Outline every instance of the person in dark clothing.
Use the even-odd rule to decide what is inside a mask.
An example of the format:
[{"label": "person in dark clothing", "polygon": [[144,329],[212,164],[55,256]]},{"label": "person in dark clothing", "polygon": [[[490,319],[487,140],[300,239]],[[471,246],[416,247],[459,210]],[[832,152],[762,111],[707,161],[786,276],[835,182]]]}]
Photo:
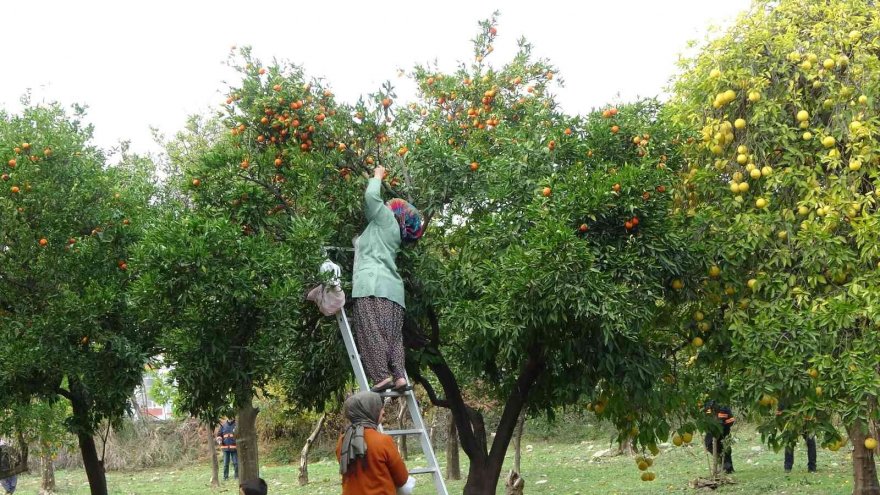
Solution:
[{"label": "person in dark clothing", "polygon": [[238,480],[238,463],[237,448],[235,436],[236,431],[236,422],[234,418],[228,418],[220,427],[217,434],[217,441],[223,452],[224,461],[223,476],[224,481],[229,479],[229,466],[231,462],[234,469],[234,478]]},{"label": "person in dark clothing", "polygon": [[[817,465],[816,461],[817,457],[816,442],[814,436],[805,431],[802,434],[807,446],[808,471],[814,474],[817,470]],[[785,446],[784,463],[784,469],[786,473],[791,472],[794,462],[794,445]],[[776,412],[776,416],[781,416],[784,409],[783,405],[779,405]]]},{"label": "person in dark clothing", "polygon": [[715,453],[717,462],[721,461],[724,472],[730,474],[734,472],[732,460],[732,448],[730,435],[731,427],[735,423],[735,419],[730,408],[726,406],[721,406],[711,400],[705,404],[704,409],[707,415],[711,415],[717,418],[720,428],[720,435],[716,434],[718,430],[709,429],[706,433],[704,440],[706,450],[710,453]]},{"label": "person in dark clothing", "polygon": [[[807,446],[808,471],[814,474],[817,470],[816,463],[817,454],[815,437],[805,432],[803,436]],[[794,463],[794,445],[785,448],[784,470],[787,474],[791,471]]]},{"label": "person in dark clothing", "polygon": [[[8,470],[13,467],[10,452],[10,446],[5,439],[0,438],[0,469]],[[0,486],[5,494],[10,495],[15,492],[17,485],[17,476],[13,474],[13,476],[1,479],[0,480]]]},{"label": "person in dark clothing", "polygon": [[268,488],[266,482],[261,478],[254,480],[249,480],[244,482],[240,484],[240,495],[267,495]]}]

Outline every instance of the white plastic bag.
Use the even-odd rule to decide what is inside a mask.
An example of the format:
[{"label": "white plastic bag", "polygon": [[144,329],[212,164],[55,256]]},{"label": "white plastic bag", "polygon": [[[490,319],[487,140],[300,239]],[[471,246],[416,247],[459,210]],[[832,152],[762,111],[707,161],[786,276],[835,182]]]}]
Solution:
[{"label": "white plastic bag", "polygon": [[397,489],[397,495],[411,495],[413,491],[416,484],[416,479],[410,475],[407,482],[402,486]]}]

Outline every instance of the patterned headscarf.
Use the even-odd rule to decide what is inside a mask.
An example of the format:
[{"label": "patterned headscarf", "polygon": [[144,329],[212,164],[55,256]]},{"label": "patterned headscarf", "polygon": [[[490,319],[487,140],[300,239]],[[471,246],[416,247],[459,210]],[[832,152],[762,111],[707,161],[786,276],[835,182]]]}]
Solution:
[{"label": "patterned headscarf", "polygon": [[420,239],[424,231],[423,218],[421,213],[411,204],[405,200],[400,198],[395,198],[388,201],[386,204],[392,211],[400,227],[401,240],[405,243],[414,242]]}]

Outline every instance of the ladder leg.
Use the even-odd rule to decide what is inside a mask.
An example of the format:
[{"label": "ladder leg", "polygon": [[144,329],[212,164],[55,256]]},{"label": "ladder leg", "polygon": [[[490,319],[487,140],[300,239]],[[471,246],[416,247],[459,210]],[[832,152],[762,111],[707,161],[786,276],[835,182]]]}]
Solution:
[{"label": "ladder leg", "polygon": [[340,329],[358,386],[361,391],[366,391],[370,390],[367,380],[359,355],[344,307],[336,315]]},{"label": "ladder leg", "polygon": [[[421,431],[419,437],[422,449],[425,456],[428,467],[435,469],[432,473],[435,489],[438,494],[446,495],[448,494],[443,476],[424,423],[418,403],[415,396],[414,389],[406,393],[406,400],[411,419],[415,428]],[[409,380],[407,375],[407,382]]]}]

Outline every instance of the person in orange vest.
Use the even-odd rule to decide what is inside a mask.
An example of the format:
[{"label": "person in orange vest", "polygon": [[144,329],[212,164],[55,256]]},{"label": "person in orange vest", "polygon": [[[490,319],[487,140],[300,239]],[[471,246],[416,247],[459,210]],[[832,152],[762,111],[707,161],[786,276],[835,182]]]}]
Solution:
[{"label": "person in orange vest", "polygon": [[[730,433],[732,427],[735,422],[735,419],[730,408],[726,406],[720,406],[714,400],[710,400],[705,403],[704,408],[707,415],[711,415],[716,417],[719,423],[720,429],[711,429],[707,431],[704,440],[706,450],[710,453],[714,452],[717,457],[716,462],[721,461],[723,470],[728,474],[734,473],[734,469],[732,461],[732,449]],[[717,452],[715,449],[715,441],[717,438]],[[720,436],[716,433],[720,430]]]},{"label": "person in orange vest", "polygon": [[406,466],[399,453],[393,438],[377,431],[384,417],[383,402],[379,394],[371,391],[364,391],[353,395],[346,399],[344,406],[345,415],[350,423],[339,439],[336,450],[342,482],[342,495],[409,495],[416,481],[409,474]]},{"label": "person in orange vest", "polygon": [[234,469],[234,478],[238,480],[238,463],[237,448],[235,436],[236,424],[235,418],[227,418],[219,428],[216,438],[218,443],[221,447],[224,458],[223,479],[228,481],[229,475],[229,466],[231,462]]}]

